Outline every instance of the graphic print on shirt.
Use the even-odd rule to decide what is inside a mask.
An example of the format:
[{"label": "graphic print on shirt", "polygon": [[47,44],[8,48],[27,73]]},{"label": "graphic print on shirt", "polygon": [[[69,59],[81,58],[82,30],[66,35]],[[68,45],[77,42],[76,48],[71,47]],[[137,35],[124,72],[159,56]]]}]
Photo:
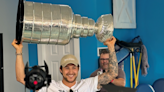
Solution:
[{"label": "graphic print on shirt", "polygon": [[[68,91],[62,90],[57,90],[60,92],[66,92]],[[74,90],[76,91],[72,91],[74,92],[78,92],[78,90]]]}]

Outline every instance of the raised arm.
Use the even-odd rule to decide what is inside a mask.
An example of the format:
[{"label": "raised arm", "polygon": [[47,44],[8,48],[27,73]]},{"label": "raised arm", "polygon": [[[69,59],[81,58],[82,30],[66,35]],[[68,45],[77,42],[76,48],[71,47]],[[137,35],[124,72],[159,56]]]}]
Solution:
[{"label": "raised arm", "polygon": [[16,77],[17,81],[25,85],[25,81],[24,80],[25,76],[24,69],[25,66],[24,65],[22,54],[22,50],[23,46],[21,42],[19,45],[15,43],[17,43],[18,42],[14,39],[12,43],[12,45],[16,50],[16,64],[15,68],[16,72]]},{"label": "raised arm", "polygon": [[109,50],[109,65],[108,70],[104,73],[98,76],[98,84],[97,88],[100,89],[101,88],[101,84],[109,84],[107,83],[111,82],[112,79],[116,79],[114,78],[117,77],[118,73],[118,64],[115,52],[115,50],[114,46],[116,41],[115,37],[113,37],[111,38],[106,40],[106,42],[104,42],[104,45],[107,45]]}]

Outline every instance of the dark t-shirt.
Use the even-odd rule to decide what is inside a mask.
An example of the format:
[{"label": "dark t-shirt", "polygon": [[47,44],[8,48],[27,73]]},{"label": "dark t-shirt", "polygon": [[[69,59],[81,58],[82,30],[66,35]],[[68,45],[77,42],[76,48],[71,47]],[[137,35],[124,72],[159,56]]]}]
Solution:
[{"label": "dark t-shirt", "polygon": [[[125,79],[125,75],[124,71],[120,68],[118,68],[118,77],[117,75],[116,79],[121,78]],[[102,70],[100,69],[102,68],[99,68],[93,72],[90,76],[91,77],[97,76],[97,72]],[[109,92],[107,91],[103,88],[101,88],[100,92]]]}]

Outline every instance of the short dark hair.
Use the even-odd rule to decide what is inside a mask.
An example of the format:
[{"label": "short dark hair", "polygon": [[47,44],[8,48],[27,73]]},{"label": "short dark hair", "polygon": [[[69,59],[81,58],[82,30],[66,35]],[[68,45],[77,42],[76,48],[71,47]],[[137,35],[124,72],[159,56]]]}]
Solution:
[{"label": "short dark hair", "polygon": [[109,50],[107,49],[104,49],[100,50],[100,54],[99,52],[100,56],[102,54],[109,54]]}]

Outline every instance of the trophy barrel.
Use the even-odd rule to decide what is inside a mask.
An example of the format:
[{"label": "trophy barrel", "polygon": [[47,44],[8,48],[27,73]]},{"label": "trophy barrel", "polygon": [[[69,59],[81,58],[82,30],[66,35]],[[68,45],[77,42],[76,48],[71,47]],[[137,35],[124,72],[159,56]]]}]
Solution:
[{"label": "trophy barrel", "polygon": [[97,38],[100,42],[104,42],[113,35],[113,29],[114,31],[113,22],[113,18],[111,14],[101,15],[103,16],[99,17],[96,23],[93,19],[86,17],[81,17],[81,15],[77,14],[73,14],[73,12],[70,6],[66,5],[62,5],[48,4],[31,2],[27,1],[19,0],[18,10],[17,15],[16,34],[16,38],[19,42],[19,44],[22,38],[23,42],[41,44],[51,44],[64,45],[69,43],[70,39],[75,38],[91,36],[93,36],[95,33]]}]

